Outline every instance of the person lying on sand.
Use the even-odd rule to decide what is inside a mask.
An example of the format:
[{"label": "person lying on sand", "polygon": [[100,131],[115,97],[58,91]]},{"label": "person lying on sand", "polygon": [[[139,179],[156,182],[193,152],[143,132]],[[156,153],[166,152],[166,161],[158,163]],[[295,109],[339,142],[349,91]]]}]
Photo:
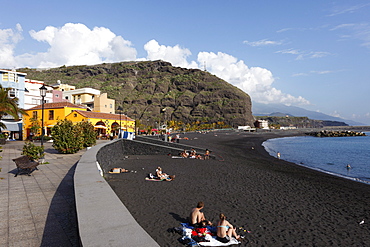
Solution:
[{"label": "person lying on sand", "polygon": [[200,211],[200,210],[204,208],[204,202],[201,201],[197,203],[197,207],[192,209],[190,216],[190,225],[195,227],[198,228],[203,226],[203,222],[207,222],[207,225],[212,225],[212,223],[211,222],[206,220],[204,213]]},{"label": "person lying on sand", "polygon": [[184,158],[188,158],[189,156],[189,155],[186,151],[185,149],[184,151],[180,153],[180,156]]},{"label": "person lying on sand", "polygon": [[171,181],[175,179],[175,175],[169,175],[165,173],[164,174],[161,167],[157,167],[156,171],[156,175],[159,179],[164,180]]},{"label": "person lying on sand", "polygon": [[129,172],[129,171],[123,168],[113,168],[109,170],[109,173],[122,173]]},{"label": "person lying on sand", "polygon": [[227,243],[232,239],[230,238],[234,237],[238,240],[241,240],[242,237],[236,233],[236,228],[234,228],[226,219],[226,217],[222,212],[219,217],[220,219],[220,220],[217,225],[217,235],[216,240],[217,240],[223,243]]}]

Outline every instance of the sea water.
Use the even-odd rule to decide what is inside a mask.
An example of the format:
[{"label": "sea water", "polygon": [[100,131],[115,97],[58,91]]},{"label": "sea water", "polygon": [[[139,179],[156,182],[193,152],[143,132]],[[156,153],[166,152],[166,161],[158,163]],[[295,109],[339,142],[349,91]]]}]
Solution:
[{"label": "sea water", "polygon": [[364,132],[368,136],[344,137],[318,137],[304,136],[280,138],[267,140],[262,144],[268,153],[273,156],[277,157],[277,154],[280,153],[280,158],[284,160],[317,170],[350,179],[366,183],[370,185],[370,132]]}]

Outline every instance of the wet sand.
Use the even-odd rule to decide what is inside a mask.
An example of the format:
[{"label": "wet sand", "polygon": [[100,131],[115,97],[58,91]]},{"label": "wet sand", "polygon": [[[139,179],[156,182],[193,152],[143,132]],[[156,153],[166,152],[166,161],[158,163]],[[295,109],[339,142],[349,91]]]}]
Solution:
[{"label": "wet sand", "polygon": [[[287,132],[241,133],[229,131],[204,134],[191,133],[183,135],[189,138],[180,142],[195,147],[210,149],[215,159],[205,160],[183,159],[173,159],[168,155],[130,156],[119,163],[120,167],[134,171],[129,173],[106,175],[109,183],[140,225],[162,246],[184,246],[178,242],[180,235],[166,231],[185,221],[192,209],[198,201],[205,201],[205,207],[203,211],[208,219],[216,223],[220,212],[224,213],[233,225],[251,232],[239,231],[246,237],[240,246],[370,246],[370,186],[308,169],[270,156],[261,145],[263,141],[272,138],[303,134],[293,131]],[[143,179],[150,172],[154,172],[157,166],[161,166],[165,172],[176,175],[176,180],[169,182],[154,182]],[[365,224],[359,224],[364,218]]]}]

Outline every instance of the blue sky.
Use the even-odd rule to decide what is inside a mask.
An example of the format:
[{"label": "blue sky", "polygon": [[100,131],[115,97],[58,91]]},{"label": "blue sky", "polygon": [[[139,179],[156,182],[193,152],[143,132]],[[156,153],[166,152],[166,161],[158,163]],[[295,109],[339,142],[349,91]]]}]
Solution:
[{"label": "blue sky", "polygon": [[84,1],[80,0],[68,1],[2,1],[3,10],[0,19],[0,68],[41,67],[55,67],[63,65],[94,64],[109,62],[162,59],[170,62],[175,66],[190,68],[203,68],[247,92],[254,102],[279,103],[296,106],[355,121],[370,124],[370,0],[327,0],[299,1],[295,0],[279,1],[274,0],[258,1],[241,0],[229,1],[192,0],[184,1]]}]

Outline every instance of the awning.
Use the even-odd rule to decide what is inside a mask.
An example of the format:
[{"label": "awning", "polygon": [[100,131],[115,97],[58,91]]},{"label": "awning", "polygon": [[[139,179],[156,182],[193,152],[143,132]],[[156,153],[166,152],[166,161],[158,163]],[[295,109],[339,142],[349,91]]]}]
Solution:
[{"label": "awning", "polygon": [[20,122],[16,122],[0,121],[6,125],[6,130],[10,131],[19,132],[20,130]]}]

